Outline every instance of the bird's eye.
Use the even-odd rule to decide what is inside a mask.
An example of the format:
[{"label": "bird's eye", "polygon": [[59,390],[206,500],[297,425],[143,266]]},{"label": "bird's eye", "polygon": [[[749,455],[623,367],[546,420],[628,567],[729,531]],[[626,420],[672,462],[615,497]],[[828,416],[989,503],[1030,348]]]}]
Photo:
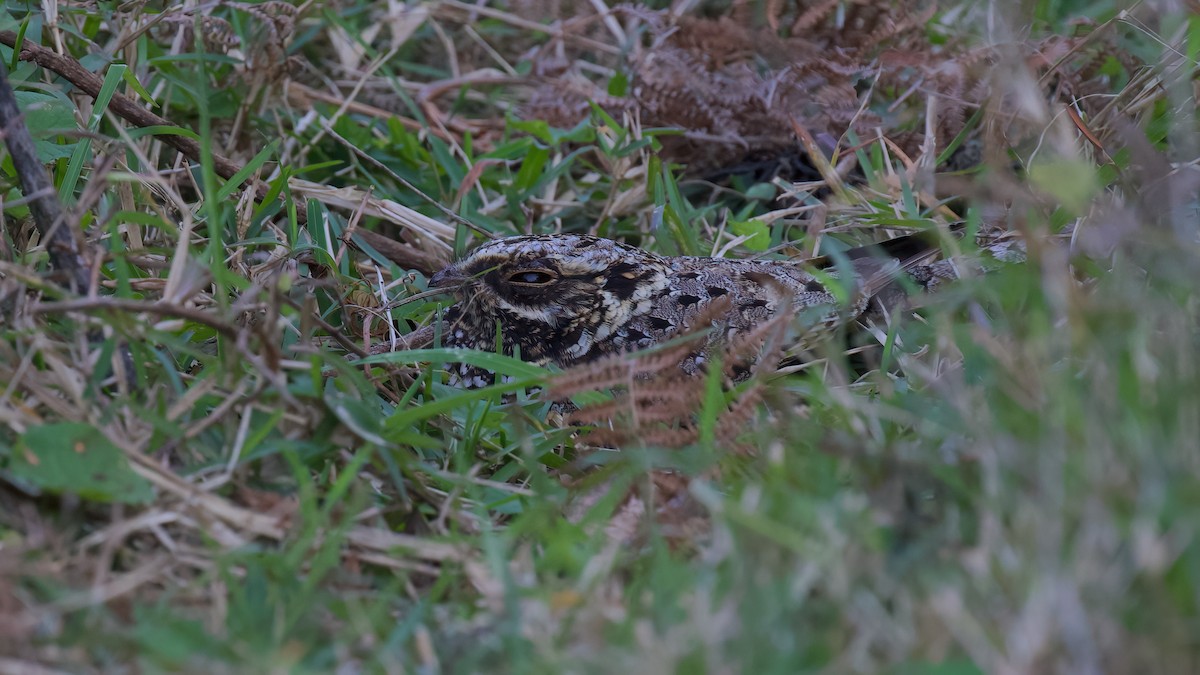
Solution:
[{"label": "bird's eye", "polygon": [[552,282],[557,278],[552,273],[541,270],[524,270],[513,273],[508,278],[508,282],[513,283],[527,285],[545,285]]}]

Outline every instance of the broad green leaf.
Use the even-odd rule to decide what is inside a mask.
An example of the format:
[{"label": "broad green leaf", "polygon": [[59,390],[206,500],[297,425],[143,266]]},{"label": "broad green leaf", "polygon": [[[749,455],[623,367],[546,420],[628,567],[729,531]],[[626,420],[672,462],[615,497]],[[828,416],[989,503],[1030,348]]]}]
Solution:
[{"label": "broad green leaf", "polygon": [[514,188],[521,192],[529,192],[535,188],[539,178],[542,174],[542,170],[548,158],[549,151],[540,147],[532,147],[527,153],[522,161],[521,166],[513,182]]},{"label": "broad green leaf", "polygon": [[742,244],[745,248],[752,251],[766,251],[770,246],[770,233],[769,226],[761,220],[735,221],[730,220],[729,225],[733,233],[739,236],[749,236]]},{"label": "broad green leaf", "polygon": [[39,426],[28,430],[19,438],[8,469],[15,475],[45,490],[56,493],[74,493],[87,500],[102,502],[144,503],[152,499],[153,491],[150,483],[133,471],[122,451],[93,426],[81,423],[58,423]]},{"label": "broad green leaf", "polygon": [[383,428],[381,413],[378,405],[372,405],[346,395],[340,392],[327,390],[325,396],[326,403],[329,408],[340,421],[357,436],[363,440],[376,445],[385,446],[389,442],[382,436]]},{"label": "broad green leaf", "polygon": [[745,191],[744,195],[747,200],[760,200],[765,201],[774,199],[778,191],[776,186],[768,182],[755,184]]},{"label": "broad green leaf", "polygon": [[67,131],[74,131],[78,128],[72,107],[66,100],[44,93],[28,91],[16,91],[15,95],[19,106],[25,117],[25,124],[34,139],[43,139]]},{"label": "broad green leaf", "polygon": [[[23,113],[26,125],[35,142],[35,148],[40,162],[47,163],[72,155],[78,143],[59,144],[56,139],[59,134],[68,131],[74,131],[78,128],[75,120],[73,107],[66,101],[61,98],[39,92],[19,91],[14,94]],[[11,162],[6,158],[5,162],[6,166]]]},{"label": "broad green leaf", "polygon": [[621,97],[627,94],[629,86],[629,77],[623,72],[618,72],[609,80],[607,91],[610,96]]},{"label": "broad green leaf", "polygon": [[1036,162],[1029,168],[1029,177],[1034,187],[1051,195],[1061,202],[1062,206],[1074,214],[1078,214],[1084,211],[1099,188],[1095,167],[1091,163],[1079,160],[1063,159],[1053,159]]},{"label": "broad green leaf", "polygon": [[47,140],[39,140],[34,142],[35,150],[40,161],[44,163],[50,163],[73,155],[78,143],[60,144]]},{"label": "broad green leaf", "polygon": [[529,134],[546,143],[552,143],[553,139],[548,122],[540,120],[520,121],[514,120],[511,124],[511,128],[517,131],[522,131]]}]

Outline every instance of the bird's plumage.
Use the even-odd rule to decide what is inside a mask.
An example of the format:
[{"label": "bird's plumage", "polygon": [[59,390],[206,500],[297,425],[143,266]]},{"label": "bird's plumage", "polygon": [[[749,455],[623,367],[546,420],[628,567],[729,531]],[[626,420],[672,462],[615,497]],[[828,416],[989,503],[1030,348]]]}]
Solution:
[{"label": "bird's plumage", "polygon": [[[813,325],[832,326],[860,315],[881,279],[894,276],[899,263],[862,254],[821,271],[790,261],[757,261],[699,257],[665,257],[604,238],[567,234],[512,237],[488,242],[432,277],[429,285],[453,290],[458,302],[446,313],[445,346],[495,351],[498,337],[501,351],[535,363],[568,366],[615,353],[651,347],[693,327],[690,322],[712,301],[726,297],[730,304],[720,324],[728,336],[748,330],[772,317],[785,304],[804,314]],[[490,383],[490,373],[462,365],[458,374],[469,387]],[[829,283],[842,284],[842,303]],[[854,278],[838,282],[839,273],[848,269]]]}]

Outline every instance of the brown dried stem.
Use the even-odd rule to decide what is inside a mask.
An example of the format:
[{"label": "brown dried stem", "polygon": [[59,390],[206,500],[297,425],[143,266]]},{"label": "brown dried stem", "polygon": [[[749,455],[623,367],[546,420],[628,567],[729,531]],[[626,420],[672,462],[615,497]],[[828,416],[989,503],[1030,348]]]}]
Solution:
[{"label": "brown dried stem", "polygon": [[[63,77],[86,93],[94,99],[98,96],[103,85],[103,80],[83,67],[78,61],[31,42],[21,41],[19,59],[32,62]],[[108,107],[122,118],[139,127],[166,126],[183,129],[170,121],[144,109],[133,100],[119,93],[114,93]],[[187,136],[178,134],[163,134],[160,138],[193,161],[201,161],[201,148],[199,142]],[[242,167],[235,162],[221,155],[212,153],[213,170],[221,177],[228,179],[235,175]],[[18,36],[11,31],[0,31],[0,43],[16,49]],[[265,184],[260,187],[260,197],[265,197],[267,188]]]},{"label": "brown dried stem", "polygon": [[32,137],[24,122],[13,91],[6,66],[0,62],[0,133],[11,156],[23,192],[27,199],[33,219],[43,237],[52,262],[67,278],[67,285],[75,294],[84,294],[89,287],[89,264],[80,250],[77,236],[66,220],[65,214],[49,176],[38,158]]}]

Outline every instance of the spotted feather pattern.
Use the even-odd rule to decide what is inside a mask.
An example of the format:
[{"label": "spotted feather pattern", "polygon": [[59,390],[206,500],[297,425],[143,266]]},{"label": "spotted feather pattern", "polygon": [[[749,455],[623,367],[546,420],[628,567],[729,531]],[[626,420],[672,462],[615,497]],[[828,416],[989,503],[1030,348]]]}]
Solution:
[{"label": "spotted feather pattern", "polygon": [[[445,346],[495,351],[499,334],[501,351],[533,363],[566,366],[587,362],[608,354],[649,348],[694,327],[691,321],[716,298],[729,298],[730,307],[717,327],[728,337],[761,324],[786,305],[817,327],[830,327],[858,316],[868,305],[871,279],[887,272],[886,264],[868,256],[852,261],[854,276],[847,285],[851,302],[841,305],[825,281],[839,277],[836,268],[819,272],[789,261],[752,261],[697,257],[665,257],[604,238],[568,234],[512,237],[487,243],[430,279],[430,286],[451,289],[458,300],[445,314]],[[454,379],[470,388],[493,383],[493,373],[463,364],[458,366]],[[696,370],[705,355],[698,353],[680,366],[689,371]]]}]

